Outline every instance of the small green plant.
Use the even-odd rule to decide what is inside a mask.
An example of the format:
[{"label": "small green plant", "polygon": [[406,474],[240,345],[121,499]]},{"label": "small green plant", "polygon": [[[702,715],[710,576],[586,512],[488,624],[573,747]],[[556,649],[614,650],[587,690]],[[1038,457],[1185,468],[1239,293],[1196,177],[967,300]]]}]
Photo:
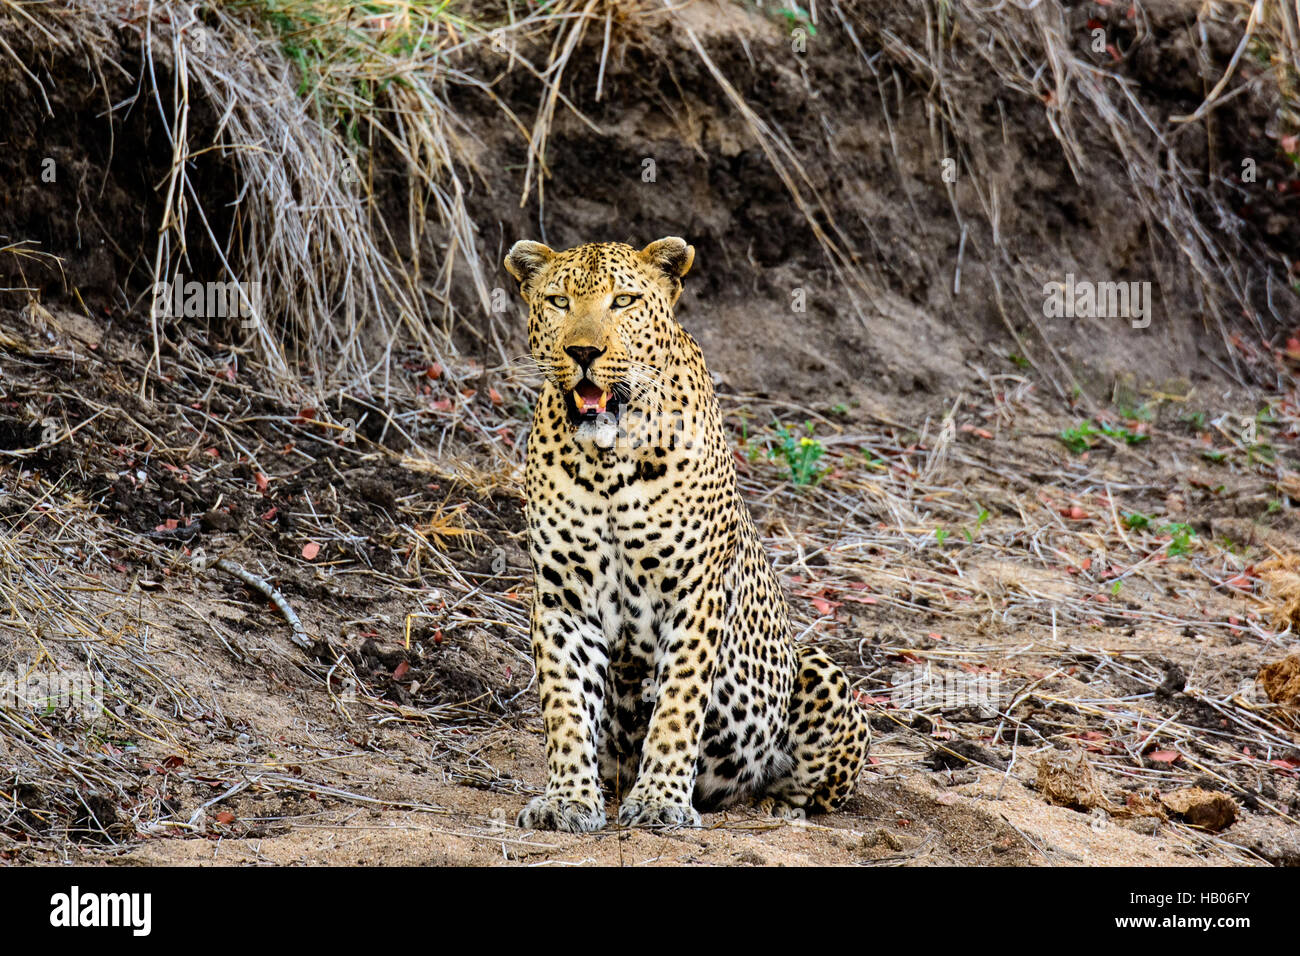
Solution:
[{"label": "small green plant", "polygon": [[1203,450],[1202,457],[1211,462],[1217,464],[1223,463],[1227,458],[1227,453],[1220,450]]},{"label": "small green plant", "polygon": [[1276,458],[1276,453],[1273,447],[1267,443],[1257,443],[1250,446],[1247,450],[1247,456],[1249,463],[1253,464],[1257,462],[1261,462],[1267,464],[1273,464]]},{"label": "small green plant", "polygon": [[1129,530],[1143,530],[1148,528],[1150,524],[1150,519],[1146,516],[1137,512],[1125,512],[1122,516],[1122,520],[1125,526]]},{"label": "small green plant", "polygon": [[1018,353],[1010,353],[1007,358],[1020,369],[1027,369],[1031,367],[1031,362],[1022,355]]},{"label": "small green plant", "polygon": [[803,28],[809,37],[815,37],[817,33],[816,28],[811,21],[810,14],[796,3],[792,3],[789,7],[779,8],[775,13],[785,19],[790,30]]},{"label": "small green plant", "polygon": [[1062,430],[1057,437],[1073,454],[1082,454],[1096,444],[1093,440],[1099,433],[1090,421],[1084,421],[1074,428]]},{"label": "small green plant", "polygon": [[1118,579],[1111,585],[1110,592],[1113,597],[1118,597],[1122,589],[1123,583],[1122,579]]},{"label": "small green plant", "polygon": [[946,540],[951,533],[941,527],[935,530],[934,534],[937,544],[941,549],[944,545]]},{"label": "small green plant", "polygon": [[1192,549],[1191,539],[1195,536],[1195,530],[1185,523],[1171,523],[1161,528],[1161,532],[1172,535],[1172,539],[1167,548],[1167,553],[1171,558],[1189,553]]},{"label": "small green plant", "polygon": [[1135,431],[1124,426],[1104,422],[1098,427],[1090,420],[1086,420],[1074,428],[1066,429],[1059,433],[1058,438],[1071,451],[1076,454],[1081,454],[1096,445],[1095,439],[1103,435],[1114,439],[1121,440],[1130,445],[1138,444],[1149,439],[1147,434]]},{"label": "small green plant", "polygon": [[1149,439],[1147,434],[1134,431],[1126,427],[1102,422],[1101,432],[1109,437],[1121,440],[1130,445],[1138,444]]},{"label": "small green plant", "polygon": [[1206,424],[1206,414],[1203,410],[1193,413],[1182,416],[1181,421],[1189,425],[1197,431],[1204,431]]},{"label": "small green plant", "polygon": [[768,451],[769,460],[783,459],[789,469],[792,482],[799,487],[816,483],[826,472],[816,464],[825,452],[824,445],[814,437],[814,427],[811,421],[805,422],[806,435],[799,435],[796,429],[786,427],[777,422],[772,424],[782,444]]},{"label": "small green plant", "polygon": [[1222,548],[1232,554],[1240,556],[1243,552],[1241,547],[1227,535],[1220,535],[1217,543]]},{"label": "small green plant", "polygon": [[963,528],[963,532],[968,543],[973,543],[975,537],[979,532],[983,525],[989,518],[991,513],[986,509],[981,509],[976,521],[974,533],[968,528]]},{"label": "small green plant", "polygon": [[1145,403],[1137,407],[1125,406],[1120,406],[1119,411],[1120,417],[1126,420],[1136,420],[1146,422],[1151,422],[1154,416],[1149,404]]}]

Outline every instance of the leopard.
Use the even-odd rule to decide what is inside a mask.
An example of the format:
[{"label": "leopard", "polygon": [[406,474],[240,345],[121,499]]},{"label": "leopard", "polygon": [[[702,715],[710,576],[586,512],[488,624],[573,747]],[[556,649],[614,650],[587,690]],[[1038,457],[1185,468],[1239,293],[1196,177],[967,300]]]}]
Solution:
[{"label": "leopard", "polygon": [[714,386],[700,346],[676,319],[675,309],[696,250],[680,237],[668,236],[639,249],[621,242],[595,242],[557,251],[537,241],[516,241],[503,261],[528,307],[528,353],[541,377],[524,459],[525,531],[534,580],[529,627],[546,750],[546,788],[518,813],[518,827],[584,833],[606,827],[606,792],[617,801],[619,827],[700,827],[702,814],[746,801],[786,819],[839,809],[855,790],[870,749],[870,723],[845,671],[820,648],[793,638],[788,601],[742,494]]}]

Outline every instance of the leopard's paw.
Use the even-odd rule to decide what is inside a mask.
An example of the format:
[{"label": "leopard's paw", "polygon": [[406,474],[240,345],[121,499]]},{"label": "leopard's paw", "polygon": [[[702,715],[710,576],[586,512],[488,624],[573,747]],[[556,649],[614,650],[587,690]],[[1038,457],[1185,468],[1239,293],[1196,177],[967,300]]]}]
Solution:
[{"label": "leopard's paw", "polygon": [[807,818],[807,812],[805,808],[792,803],[769,796],[759,799],[755,804],[756,809],[773,817],[791,821],[799,821]]},{"label": "leopard's paw", "polygon": [[543,830],[557,830],[578,833],[598,830],[606,825],[605,810],[599,801],[569,798],[559,794],[548,793],[531,800],[518,815],[516,825],[521,828]]},{"label": "leopard's paw", "polygon": [[655,796],[648,796],[640,798],[630,794],[622,803],[619,809],[618,820],[620,825],[630,827],[699,827],[701,823],[700,814],[688,803],[683,803],[663,797]]}]

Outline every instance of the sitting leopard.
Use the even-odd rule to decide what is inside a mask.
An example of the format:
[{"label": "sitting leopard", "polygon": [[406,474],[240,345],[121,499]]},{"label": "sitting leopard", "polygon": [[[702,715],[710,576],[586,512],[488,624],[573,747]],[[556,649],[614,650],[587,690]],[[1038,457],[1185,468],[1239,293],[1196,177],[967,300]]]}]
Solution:
[{"label": "sitting leopard", "polygon": [[618,822],[626,826],[700,825],[699,809],[717,809],[748,797],[783,815],[836,808],[852,793],[869,747],[869,726],[843,671],[818,649],[793,642],[786,600],[739,490],[732,455],[701,350],[672,314],[695,248],[672,236],[638,250],[620,243],[586,244],[559,253],[535,241],[516,242],[504,262],[530,307],[529,346],[545,376],[526,449],[527,538],[535,580],[530,629],[546,738],[548,777],[545,791],[518,814],[521,827],[579,832],[599,829],[606,824],[602,783],[620,800]]}]

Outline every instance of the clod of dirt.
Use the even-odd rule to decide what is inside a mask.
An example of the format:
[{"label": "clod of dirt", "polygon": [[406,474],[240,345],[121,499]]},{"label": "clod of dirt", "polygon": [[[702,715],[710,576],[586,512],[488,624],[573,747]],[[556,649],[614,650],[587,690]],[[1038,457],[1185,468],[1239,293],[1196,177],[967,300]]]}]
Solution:
[{"label": "clod of dirt", "polygon": [[1300,633],[1300,555],[1290,553],[1266,560],[1256,565],[1255,569],[1265,584],[1265,607],[1272,617],[1274,626],[1279,632],[1289,627]]},{"label": "clod of dirt", "polygon": [[1082,751],[1067,752],[1053,751],[1043,755],[1038,762],[1038,771],[1035,786],[1050,803],[1065,807],[1088,810],[1099,807],[1107,807],[1109,803],[1102,793],[1086,753]]},{"label": "clod of dirt", "polygon": [[396,495],[392,486],[383,480],[375,478],[365,478],[359,483],[358,491],[362,499],[373,503],[389,510],[396,510]]},{"label": "clod of dirt", "polygon": [[946,742],[933,752],[928,759],[929,766],[936,770],[945,770],[964,767],[969,763],[982,764],[998,770],[1006,770],[1006,763],[984,747],[971,741],[958,740]]},{"label": "clod of dirt", "polygon": [[1165,672],[1164,679],[1155,692],[1157,697],[1168,698],[1183,691],[1186,686],[1187,681],[1185,673],[1175,664],[1168,664]]},{"label": "clod of dirt", "polygon": [[1235,822],[1237,814],[1237,803],[1225,794],[1193,787],[1179,790],[1161,797],[1162,804],[1172,813],[1194,826],[1217,832],[1230,826]]}]

